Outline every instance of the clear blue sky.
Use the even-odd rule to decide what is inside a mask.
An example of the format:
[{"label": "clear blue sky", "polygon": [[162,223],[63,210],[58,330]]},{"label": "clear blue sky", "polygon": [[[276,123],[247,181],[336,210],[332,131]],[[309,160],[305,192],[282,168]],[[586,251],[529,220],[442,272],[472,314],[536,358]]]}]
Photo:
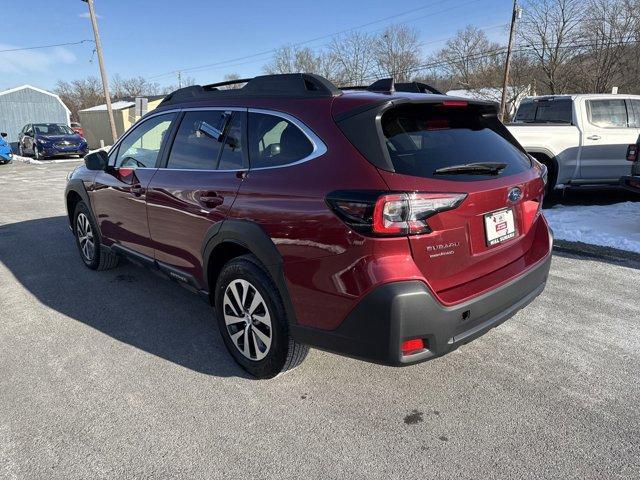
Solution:
[{"label": "clear blue sky", "polygon": [[[429,2],[410,0],[377,1],[367,0],[321,0],[317,2],[240,0],[234,2],[210,0],[95,0],[105,55],[105,62],[109,75],[119,74],[124,77],[141,75],[163,85],[176,83],[175,74],[165,73],[196,66],[238,59],[221,65],[184,72],[202,84],[221,80],[226,73],[235,72],[245,77],[259,74],[271,55],[237,59],[274,49],[286,43],[294,44],[373,22],[411,10],[415,11],[362,27],[362,31],[375,32],[392,23],[405,23],[419,30],[424,55],[442,46],[444,39],[468,24],[489,28],[486,33],[494,40],[502,41],[507,37],[506,29],[499,26],[509,22],[512,0],[433,0]],[[80,41],[93,38],[86,4],[80,0],[2,0],[1,9],[0,50]],[[27,83],[44,88],[52,88],[58,79],[69,80],[98,74],[97,59],[92,55],[93,43],[87,42],[79,45],[24,51],[0,52],[0,90]],[[319,49],[330,40],[326,38],[303,45]]]}]

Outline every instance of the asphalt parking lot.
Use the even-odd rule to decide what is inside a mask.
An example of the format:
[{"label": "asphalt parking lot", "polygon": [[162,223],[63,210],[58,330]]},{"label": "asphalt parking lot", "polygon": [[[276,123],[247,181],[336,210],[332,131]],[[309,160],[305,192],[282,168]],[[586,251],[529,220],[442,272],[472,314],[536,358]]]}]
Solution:
[{"label": "asphalt parking lot", "polygon": [[0,169],[0,478],[452,478],[638,478],[640,474],[640,305],[638,301],[639,268],[560,254],[555,256],[546,290],[531,306],[488,334],[442,359],[403,369],[381,367],[314,350],[300,368],[276,380],[258,381],[248,378],[230,359],[217,332],[211,308],[194,295],[130,263],[108,272],[91,272],[82,265],[67,227],[62,195],[66,175],[77,163],[30,165],[15,162]]}]

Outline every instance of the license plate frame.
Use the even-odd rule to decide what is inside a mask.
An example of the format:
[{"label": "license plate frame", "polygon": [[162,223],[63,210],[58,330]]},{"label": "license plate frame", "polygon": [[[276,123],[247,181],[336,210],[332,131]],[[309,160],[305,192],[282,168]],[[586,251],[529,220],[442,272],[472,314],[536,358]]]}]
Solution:
[{"label": "license plate frame", "polygon": [[515,221],[515,215],[513,209],[508,207],[496,211],[484,214],[483,217],[485,229],[485,239],[487,247],[492,247],[501,244],[510,240],[517,236],[517,229]]}]

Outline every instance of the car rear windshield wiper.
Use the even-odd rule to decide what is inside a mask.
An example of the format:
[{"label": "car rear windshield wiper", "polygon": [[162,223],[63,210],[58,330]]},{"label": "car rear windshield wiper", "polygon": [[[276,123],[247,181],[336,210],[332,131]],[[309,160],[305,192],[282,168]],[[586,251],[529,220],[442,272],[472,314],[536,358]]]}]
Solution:
[{"label": "car rear windshield wiper", "polygon": [[507,163],[487,162],[485,163],[471,163],[439,168],[432,173],[435,175],[444,175],[467,174],[484,175],[482,174],[495,175],[499,175],[503,169],[507,168]]}]

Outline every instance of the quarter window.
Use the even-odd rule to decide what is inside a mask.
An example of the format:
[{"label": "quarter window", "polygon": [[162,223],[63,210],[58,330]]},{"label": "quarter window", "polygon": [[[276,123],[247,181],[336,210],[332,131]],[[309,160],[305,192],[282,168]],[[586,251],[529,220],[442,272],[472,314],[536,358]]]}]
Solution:
[{"label": "quarter window", "polygon": [[139,168],[154,168],[156,164],[163,142],[169,130],[171,123],[175,116],[174,114],[164,114],[152,118],[144,122],[137,127],[129,134],[124,139],[120,144],[115,164],[116,167]]},{"label": "quarter window", "polygon": [[252,168],[257,168],[281,166],[296,162],[305,158],[313,152],[313,145],[307,136],[293,123],[281,117],[273,115],[256,113],[249,113],[249,150]]},{"label": "quarter window", "polygon": [[231,112],[219,111],[196,111],[186,113],[181,123],[172,147],[167,166],[171,169],[190,169],[213,170],[217,168],[225,134],[225,130],[231,118]]},{"label": "quarter window", "polygon": [[588,105],[588,110],[589,120],[592,124],[602,128],[626,128],[628,124],[627,112],[624,100],[591,100],[587,101]]}]

